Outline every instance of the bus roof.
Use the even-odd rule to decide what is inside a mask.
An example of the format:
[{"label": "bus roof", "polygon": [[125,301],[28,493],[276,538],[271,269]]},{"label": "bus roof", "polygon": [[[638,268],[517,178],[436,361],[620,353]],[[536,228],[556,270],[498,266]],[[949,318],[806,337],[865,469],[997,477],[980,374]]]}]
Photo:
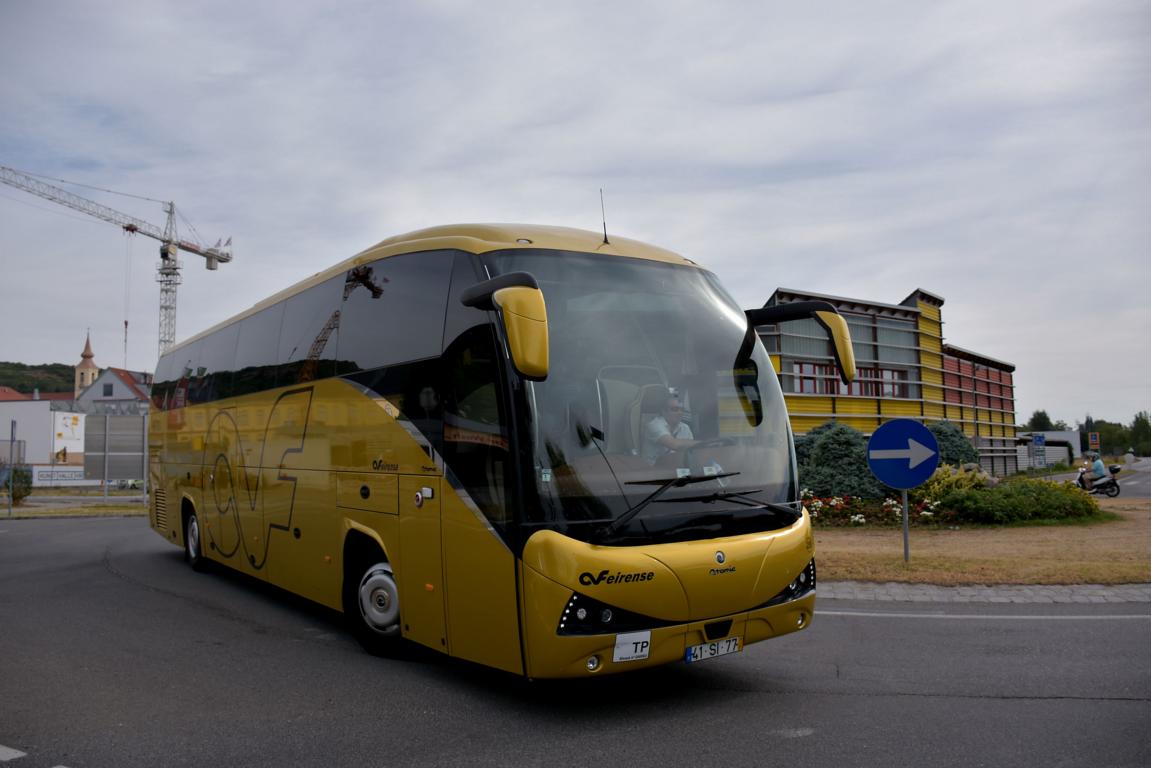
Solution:
[{"label": "bus roof", "polygon": [[286,299],[312,286],[357,266],[387,257],[421,251],[456,250],[477,254],[510,249],[534,249],[591,253],[650,260],[697,267],[694,262],[674,252],[636,240],[610,235],[605,239],[602,232],[563,227],[525,224],[489,224],[444,225],[414,231],[388,238],[333,266],[315,274],[257,303],[250,308],[174,345],[171,352],[218,329]]}]

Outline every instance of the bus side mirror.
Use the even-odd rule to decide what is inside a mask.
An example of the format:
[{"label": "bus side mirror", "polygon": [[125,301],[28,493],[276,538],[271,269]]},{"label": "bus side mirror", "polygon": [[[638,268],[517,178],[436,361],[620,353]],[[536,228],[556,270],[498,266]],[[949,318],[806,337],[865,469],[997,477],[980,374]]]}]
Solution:
[{"label": "bus side mirror", "polygon": [[497,311],[501,317],[513,363],[518,374],[529,380],[540,381],[547,379],[549,364],[549,331],[544,298],[534,278],[529,273],[519,272],[500,276],[468,288],[460,297],[464,305],[490,311]]},{"label": "bus side mirror", "polygon": [[518,286],[500,289],[493,294],[492,301],[500,310],[513,362],[520,375],[530,380],[541,381],[547,379],[549,359],[549,337],[545,303],[542,292],[537,288]]},{"label": "bus side mirror", "polygon": [[828,335],[832,342],[834,356],[841,378],[845,384],[850,382],[856,377],[856,364],[849,329],[845,319],[840,315],[833,305],[825,301],[803,301],[779,305],[746,310],[749,325],[752,329],[758,326],[806,318],[814,318]]}]

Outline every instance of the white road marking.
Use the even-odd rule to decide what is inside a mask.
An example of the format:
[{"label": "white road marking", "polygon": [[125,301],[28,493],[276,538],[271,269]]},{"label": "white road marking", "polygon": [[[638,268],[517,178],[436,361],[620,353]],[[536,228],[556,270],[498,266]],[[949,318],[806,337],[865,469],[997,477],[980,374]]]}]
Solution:
[{"label": "white road marking", "polygon": [[26,756],[26,753],[1,745],[0,746],[0,761],[6,762]]},{"label": "white road marking", "polygon": [[1092,615],[1004,615],[915,613],[844,611],[830,611],[816,610],[816,617],[828,616],[857,617],[966,620],[1057,621],[1098,621],[1121,620],[1151,620],[1151,615],[1144,614]]}]

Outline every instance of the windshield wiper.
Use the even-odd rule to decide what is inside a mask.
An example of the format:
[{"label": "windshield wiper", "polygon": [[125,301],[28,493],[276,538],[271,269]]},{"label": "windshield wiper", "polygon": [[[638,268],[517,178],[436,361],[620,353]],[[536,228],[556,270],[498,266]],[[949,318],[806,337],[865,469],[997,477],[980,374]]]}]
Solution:
[{"label": "windshield wiper", "polygon": [[766,505],[762,502],[749,500],[745,498],[753,494],[762,492],[762,489],[750,489],[742,491],[718,491],[708,494],[696,496],[680,497],[670,500],[660,500],[655,503],[667,503],[673,501],[677,502],[681,501],[710,503],[718,501],[729,500],[747,506],[762,507]]},{"label": "windshield wiper", "polygon": [[750,508],[767,509],[777,512],[787,513],[798,520],[801,516],[802,512],[786,504],[770,502],[755,501],[744,497],[763,491],[760,489],[750,489],[743,491],[718,491],[711,494],[687,497],[681,497],[667,501],[686,502],[696,501],[706,503],[727,500]]},{"label": "windshield wiper", "polygon": [[633,519],[645,508],[670,488],[679,487],[739,475],[741,472],[729,472],[711,475],[697,476],[686,475],[682,477],[627,482],[628,485],[659,485],[654,491],[638,503],[626,511],[618,518],[602,530],[603,535],[612,535]]}]

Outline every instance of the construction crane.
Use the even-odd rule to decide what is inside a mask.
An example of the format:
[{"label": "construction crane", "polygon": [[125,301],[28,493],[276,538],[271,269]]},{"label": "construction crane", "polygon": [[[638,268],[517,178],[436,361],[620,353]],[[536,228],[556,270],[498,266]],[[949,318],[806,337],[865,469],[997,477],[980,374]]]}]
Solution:
[{"label": "construction crane", "polygon": [[213,247],[206,247],[196,242],[179,239],[176,226],[176,208],[173,202],[162,203],[167,219],[163,228],[120,212],[45,182],[28,174],[0,164],[0,182],[119,226],[128,233],[144,235],[160,241],[160,261],[157,266],[157,281],[160,285],[159,320],[159,352],[161,356],[174,345],[177,302],[177,287],[181,282],[181,263],[177,258],[178,250],[204,256],[206,269],[217,270],[218,264],[232,261],[231,239],[222,245],[219,240]]}]

